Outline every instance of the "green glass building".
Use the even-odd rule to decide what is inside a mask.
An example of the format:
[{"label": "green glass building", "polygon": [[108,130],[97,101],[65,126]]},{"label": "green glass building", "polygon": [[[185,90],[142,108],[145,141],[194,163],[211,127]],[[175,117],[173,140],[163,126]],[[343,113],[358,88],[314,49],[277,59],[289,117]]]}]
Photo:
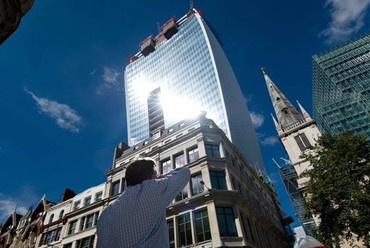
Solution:
[{"label": "green glass building", "polygon": [[370,32],[357,38],[339,46],[321,54],[313,55],[313,115],[321,132],[327,132],[335,136],[347,130],[354,134],[366,134],[370,141]]}]

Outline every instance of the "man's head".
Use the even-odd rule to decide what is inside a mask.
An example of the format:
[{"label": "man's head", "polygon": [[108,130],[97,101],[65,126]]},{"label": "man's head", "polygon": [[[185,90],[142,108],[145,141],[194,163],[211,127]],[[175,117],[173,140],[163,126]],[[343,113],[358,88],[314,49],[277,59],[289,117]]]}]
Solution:
[{"label": "man's head", "polygon": [[128,187],[130,186],[134,186],[138,184],[140,184],[145,180],[154,179],[156,175],[156,173],[154,169],[155,165],[155,161],[149,158],[140,158],[129,165],[126,170],[126,182]]}]

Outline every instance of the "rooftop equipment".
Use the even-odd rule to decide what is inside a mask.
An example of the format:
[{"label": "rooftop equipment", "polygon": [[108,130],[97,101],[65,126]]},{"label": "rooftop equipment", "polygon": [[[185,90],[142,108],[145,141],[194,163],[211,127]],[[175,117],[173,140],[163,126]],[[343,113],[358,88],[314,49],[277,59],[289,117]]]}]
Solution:
[{"label": "rooftop equipment", "polygon": [[148,37],[139,44],[140,48],[141,48],[141,52],[144,56],[148,56],[149,54],[155,50],[155,42],[153,38],[153,35],[151,35]]},{"label": "rooftop equipment", "polygon": [[170,20],[165,23],[162,27],[163,31],[163,35],[168,39],[169,39],[175,34],[178,32],[178,26],[176,22],[175,17],[172,17]]}]

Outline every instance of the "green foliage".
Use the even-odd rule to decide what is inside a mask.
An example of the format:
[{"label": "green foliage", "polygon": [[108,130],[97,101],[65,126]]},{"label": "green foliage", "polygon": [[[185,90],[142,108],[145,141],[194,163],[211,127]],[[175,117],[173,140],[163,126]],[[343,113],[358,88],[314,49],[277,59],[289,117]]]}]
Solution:
[{"label": "green foliage", "polygon": [[370,148],[365,135],[351,135],[348,131],[332,138],[329,134],[324,134],[319,138],[318,143],[307,152],[302,157],[310,161],[312,169],[305,172],[302,176],[309,176],[310,180],[307,187],[306,196],[306,206],[309,212],[315,215],[321,219],[321,223],[316,231],[317,238],[326,244],[334,244],[338,245],[341,238],[350,240],[355,237],[369,241],[370,225]]}]

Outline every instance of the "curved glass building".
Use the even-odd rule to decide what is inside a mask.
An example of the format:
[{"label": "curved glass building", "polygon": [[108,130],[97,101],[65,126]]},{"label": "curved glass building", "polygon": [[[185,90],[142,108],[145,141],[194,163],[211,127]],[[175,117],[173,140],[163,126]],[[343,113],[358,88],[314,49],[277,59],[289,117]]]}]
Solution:
[{"label": "curved glass building", "polygon": [[153,135],[158,128],[167,128],[181,120],[197,116],[202,111],[207,112],[207,117],[213,119],[218,126],[222,129],[233,144],[237,146],[248,162],[259,171],[264,173],[263,162],[256,136],[246,104],[233,71],[216,37],[198,12],[194,9],[177,21],[173,18],[162,26],[162,32],[154,38],[151,36],[140,43],[141,51],[130,58],[130,62],[125,69],[125,82],[129,145],[134,145]]}]

